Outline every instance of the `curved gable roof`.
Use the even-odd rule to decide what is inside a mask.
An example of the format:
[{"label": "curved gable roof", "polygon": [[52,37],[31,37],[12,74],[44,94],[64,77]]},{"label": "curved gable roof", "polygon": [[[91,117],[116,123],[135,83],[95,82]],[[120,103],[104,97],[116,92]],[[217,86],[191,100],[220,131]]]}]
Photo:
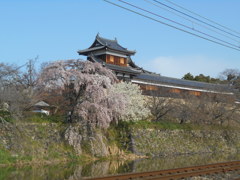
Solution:
[{"label": "curved gable roof", "polygon": [[129,55],[133,55],[137,52],[133,51],[127,50],[127,48],[125,48],[120,45],[116,39],[114,40],[112,40],[101,37],[97,34],[97,35],[94,42],[93,43],[88,49],[86,49],[78,51],[79,54],[87,54],[85,53],[101,49],[106,48],[116,51],[122,52]]},{"label": "curved gable roof", "polygon": [[102,43],[102,45],[114,50],[125,51],[134,53],[136,52],[132,51],[126,50],[128,49],[123,47],[118,43],[117,39],[113,40],[108,39],[101,37],[98,35],[97,34],[96,39],[95,41],[99,42],[101,45]]}]

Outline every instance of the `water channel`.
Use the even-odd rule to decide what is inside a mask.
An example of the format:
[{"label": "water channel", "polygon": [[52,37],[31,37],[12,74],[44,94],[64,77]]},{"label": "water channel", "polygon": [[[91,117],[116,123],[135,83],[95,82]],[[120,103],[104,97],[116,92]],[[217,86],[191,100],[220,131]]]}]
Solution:
[{"label": "water channel", "polygon": [[157,157],[146,159],[139,159],[132,161],[98,161],[86,164],[70,163],[54,165],[40,166],[27,166],[19,168],[13,167],[0,167],[0,180],[77,180],[82,179],[88,177],[94,177],[126,173],[135,172],[153,171],[156,170],[184,167],[212,163],[228,161],[239,160],[240,158],[240,154],[226,154],[215,154],[187,155],[189,156],[184,155],[172,157]]}]

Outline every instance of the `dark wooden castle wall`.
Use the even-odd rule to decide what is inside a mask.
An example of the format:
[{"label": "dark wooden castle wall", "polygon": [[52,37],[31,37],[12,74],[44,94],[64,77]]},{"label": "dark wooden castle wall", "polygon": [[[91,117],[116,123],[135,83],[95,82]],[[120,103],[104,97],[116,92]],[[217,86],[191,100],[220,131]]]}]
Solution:
[{"label": "dark wooden castle wall", "polygon": [[175,88],[162,87],[158,86],[143,84],[138,84],[140,87],[144,95],[151,96],[167,97],[178,98],[189,98],[193,97],[202,98],[206,98],[206,97],[210,100],[217,101],[228,102],[232,103],[235,99],[234,95],[229,94],[225,94],[208,92],[203,92],[191,90],[187,90]]}]

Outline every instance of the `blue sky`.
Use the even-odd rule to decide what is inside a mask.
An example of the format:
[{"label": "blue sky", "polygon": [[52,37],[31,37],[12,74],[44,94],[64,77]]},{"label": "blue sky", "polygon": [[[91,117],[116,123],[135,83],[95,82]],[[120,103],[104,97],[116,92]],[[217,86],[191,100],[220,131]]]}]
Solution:
[{"label": "blue sky", "polygon": [[[147,69],[161,74],[167,76],[180,78],[185,74],[189,72],[195,75],[201,73],[215,77],[222,71],[227,68],[240,68],[240,52],[217,45],[198,38],[144,18],[111,5],[101,0],[0,0],[0,62],[14,63],[20,65],[24,64],[27,60],[39,56],[38,63],[57,60],[78,58],[85,59],[85,57],[77,54],[77,50],[88,48],[92,43],[97,33],[100,33],[100,36],[111,39],[117,38],[119,43],[128,49],[137,51],[136,55],[132,57],[136,64]],[[171,0],[178,4],[235,30],[240,31],[240,15],[239,10],[240,4],[240,0],[203,0],[199,1],[185,0]],[[162,10],[152,7],[155,11],[164,16],[184,22],[177,17]],[[127,1],[135,3],[143,7],[148,7],[144,1],[140,0],[136,1],[132,0]],[[195,26],[190,23],[185,23],[191,26]]]}]

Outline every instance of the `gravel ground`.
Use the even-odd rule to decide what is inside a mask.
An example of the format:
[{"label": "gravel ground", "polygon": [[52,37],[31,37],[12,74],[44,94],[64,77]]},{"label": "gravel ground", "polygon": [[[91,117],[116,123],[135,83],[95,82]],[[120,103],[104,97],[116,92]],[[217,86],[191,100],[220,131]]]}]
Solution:
[{"label": "gravel ground", "polygon": [[230,172],[218,174],[208,175],[204,176],[200,176],[196,177],[188,178],[185,180],[230,180],[239,179],[240,177],[240,170],[238,171]]}]

